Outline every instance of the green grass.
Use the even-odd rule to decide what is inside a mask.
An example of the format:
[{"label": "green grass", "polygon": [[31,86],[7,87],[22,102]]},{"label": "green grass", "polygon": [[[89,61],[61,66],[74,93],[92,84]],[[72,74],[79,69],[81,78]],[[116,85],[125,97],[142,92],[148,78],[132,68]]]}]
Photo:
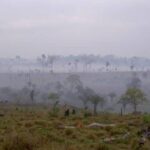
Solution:
[{"label": "green grass", "polygon": [[[121,117],[120,115],[114,114],[100,114],[97,116],[84,117],[82,113],[78,112],[75,116],[71,116],[66,118],[63,115],[62,110],[57,116],[51,115],[50,110],[42,107],[21,107],[9,106],[0,106],[0,113],[5,115],[0,117],[0,150],[136,150],[139,138],[137,135],[138,130],[145,125],[145,121],[143,116],[126,115]],[[114,127],[106,127],[94,129],[85,127],[93,122],[104,123],[108,124],[112,123],[117,125]],[[102,141],[107,138],[113,137],[117,138],[121,136],[127,132],[131,135],[126,139],[119,139],[109,142]],[[77,128],[71,129],[65,129],[57,128],[61,125],[75,126]],[[149,150],[150,144],[148,140],[142,150]]]}]

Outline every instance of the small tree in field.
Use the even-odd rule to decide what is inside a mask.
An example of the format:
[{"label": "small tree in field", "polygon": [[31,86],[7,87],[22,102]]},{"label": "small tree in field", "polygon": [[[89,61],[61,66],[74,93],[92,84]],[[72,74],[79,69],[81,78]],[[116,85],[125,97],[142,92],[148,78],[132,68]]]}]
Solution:
[{"label": "small tree in field", "polygon": [[80,79],[80,76],[76,74],[73,74],[69,75],[66,79],[66,83],[68,86],[70,94],[71,93],[75,93],[73,92],[77,91],[77,89],[80,85],[81,88],[82,84],[82,83]]},{"label": "small tree in field", "polygon": [[111,101],[112,103],[115,97],[116,97],[116,93],[112,92],[108,95],[110,97]]},{"label": "small tree in field", "polygon": [[87,87],[85,88],[82,86],[78,86],[77,89],[78,91],[77,92],[78,98],[82,101],[85,112],[86,111],[88,107],[89,98],[91,95],[92,93],[93,95],[93,90]]},{"label": "small tree in field", "polygon": [[59,95],[56,93],[50,93],[48,97],[49,100],[51,100],[53,107],[53,113],[57,113],[57,107],[59,103]]},{"label": "small tree in field", "polygon": [[128,95],[123,94],[120,98],[121,99],[117,102],[122,105],[122,108],[121,108],[123,111],[125,113],[127,105],[129,104],[129,100],[127,96]]},{"label": "small tree in field", "polygon": [[96,115],[97,115],[97,110],[98,104],[102,104],[100,105],[103,106],[105,102],[104,98],[96,94],[94,95],[92,95],[89,100],[93,105],[93,114]]},{"label": "small tree in field", "polygon": [[87,103],[90,102],[93,106],[93,114],[96,115],[97,115],[97,109],[99,103],[101,106],[102,109],[103,107],[105,103],[105,102],[104,98],[95,93],[94,90],[91,89],[87,87],[85,88],[81,86],[79,86],[78,89],[78,97],[82,102],[84,106],[84,110],[86,111],[87,107]]},{"label": "small tree in field", "polygon": [[142,90],[137,88],[131,88],[127,89],[127,90],[125,94],[125,96],[128,100],[128,102],[133,108],[135,114],[137,111],[137,106],[144,102],[146,99],[144,94]]}]

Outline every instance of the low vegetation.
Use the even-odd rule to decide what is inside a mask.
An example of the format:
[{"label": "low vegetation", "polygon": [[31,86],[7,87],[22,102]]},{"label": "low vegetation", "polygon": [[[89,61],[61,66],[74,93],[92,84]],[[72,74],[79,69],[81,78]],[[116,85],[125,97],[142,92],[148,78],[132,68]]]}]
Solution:
[{"label": "low vegetation", "polygon": [[[131,114],[122,116],[117,114],[108,114],[106,113],[98,114],[95,116],[85,116],[81,110],[76,110],[76,114],[64,117],[64,110],[60,110],[56,117],[53,114],[53,110],[50,110],[48,107],[44,106],[25,107],[21,106],[1,106],[0,111],[0,149],[3,150],[86,150],[133,150],[137,150],[140,138],[138,134],[142,127],[148,126],[150,122],[150,118],[148,114],[142,115],[133,115]],[[147,138],[144,146],[139,150],[149,150],[150,141]],[[100,127],[89,127],[87,126],[94,123],[105,125]],[[112,124],[114,126],[108,126]]]}]

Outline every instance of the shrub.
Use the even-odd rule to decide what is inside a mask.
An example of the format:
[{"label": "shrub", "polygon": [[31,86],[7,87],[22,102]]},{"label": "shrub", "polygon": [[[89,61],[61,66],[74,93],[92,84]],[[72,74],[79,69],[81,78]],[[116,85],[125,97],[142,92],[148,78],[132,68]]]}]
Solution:
[{"label": "shrub", "polygon": [[84,115],[85,118],[93,116],[92,115],[92,113],[88,112],[85,112]]},{"label": "shrub", "polygon": [[144,115],[143,118],[143,122],[146,123],[150,123],[150,115]]},{"label": "shrub", "polygon": [[110,150],[108,146],[106,144],[102,143],[100,143],[96,148],[96,150]]},{"label": "shrub", "polygon": [[71,129],[66,129],[65,132],[66,135],[69,136],[73,134],[73,130]]},{"label": "shrub", "polygon": [[89,133],[87,136],[88,139],[92,140],[96,140],[97,138],[97,136],[93,133]]},{"label": "shrub", "polygon": [[12,135],[8,137],[4,140],[3,149],[6,150],[33,150],[36,146],[35,147],[36,143],[35,140],[31,139],[31,136],[27,135],[29,136],[25,135]]}]

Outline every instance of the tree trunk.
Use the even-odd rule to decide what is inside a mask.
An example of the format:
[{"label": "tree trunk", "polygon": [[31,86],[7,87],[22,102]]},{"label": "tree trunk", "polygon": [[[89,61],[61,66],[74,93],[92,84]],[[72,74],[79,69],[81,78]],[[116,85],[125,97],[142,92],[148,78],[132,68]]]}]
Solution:
[{"label": "tree trunk", "polygon": [[137,106],[138,105],[134,104],[134,113],[137,113]]},{"label": "tree trunk", "polygon": [[123,111],[125,115],[126,112],[126,105],[123,105]]},{"label": "tree trunk", "polygon": [[51,73],[53,73],[53,69],[54,65],[53,67],[54,64],[52,62],[51,67]]},{"label": "tree trunk", "polygon": [[120,115],[123,116],[123,109],[121,107]]},{"label": "tree trunk", "polygon": [[94,113],[93,111],[94,115],[97,115],[97,104],[94,104]]},{"label": "tree trunk", "polygon": [[87,105],[87,101],[83,100],[84,111],[86,111],[88,109]]}]

